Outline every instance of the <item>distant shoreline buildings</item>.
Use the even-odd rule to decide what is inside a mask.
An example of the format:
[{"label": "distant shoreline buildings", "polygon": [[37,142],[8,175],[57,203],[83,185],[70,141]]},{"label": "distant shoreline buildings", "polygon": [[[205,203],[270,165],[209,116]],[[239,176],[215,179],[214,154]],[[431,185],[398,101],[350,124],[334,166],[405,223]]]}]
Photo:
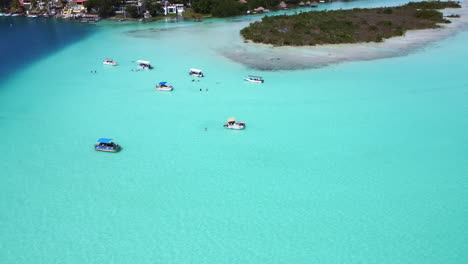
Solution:
[{"label": "distant shoreline buildings", "polygon": [[[82,22],[93,22],[103,18],[110,18],[114,20],[141,19],[148,19],[158,16],[183,16],[196,19],[202,17],[225,17],[264,13],[274,10],[285,10],[290,8],[303,7],[317,7],[319,3],[328,2],[332,2],[332,0],[326,0],[301,2],[284,0],[264,0],[259,2],[252,0],[215,0],[220,1],[219,5],[207,5],[204,0],[185,0],[174,3],[164,0],[52,0],[11,0],[10,4],[4,2],[0,9],[0,15],[7,15],[35,17],[39,16],[48,17],[59,17],[63,18],[86,19]],[[226,1],[226,5],[220,5]]]}]

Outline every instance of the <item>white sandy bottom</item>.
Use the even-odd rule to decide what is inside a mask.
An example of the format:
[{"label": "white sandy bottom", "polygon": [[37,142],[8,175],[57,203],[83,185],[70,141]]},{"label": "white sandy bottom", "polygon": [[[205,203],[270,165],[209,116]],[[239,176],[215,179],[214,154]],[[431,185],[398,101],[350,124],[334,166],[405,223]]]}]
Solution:
[{"label": "white sandy bottom", "polygon": [[300,47],[275,47],[268,45],[251,43],[247,43],[228,50],[220,51],[224,56],[232,60],[258,70],[288,70],[312,68],[320,68],[331,64],[350,61],[360,61],[380,59],[405,55],[409,53],[417,50],[431,43],[448,37],[467,28],[468,22],[468,9],[466,4],[462,3],[462,8],[450,9],[441,10],[445,15],[454,14],[460,15],[460,18],[446,18],[453,22],[449,24],[442,24],[440,28],[434,29],[416,30],[408,31],[404,36],[387,39],[381,43],[340,44],[336,45],[332,45]]}]

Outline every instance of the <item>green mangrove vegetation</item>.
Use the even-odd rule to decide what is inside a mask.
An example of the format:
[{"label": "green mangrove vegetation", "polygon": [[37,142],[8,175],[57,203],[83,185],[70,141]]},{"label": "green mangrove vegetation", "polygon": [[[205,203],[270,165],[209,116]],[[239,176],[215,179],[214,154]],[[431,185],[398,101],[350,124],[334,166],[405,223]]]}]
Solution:
[{"label": "green mangrove vegetation", "polygon": [[402,6],[365,9],[358,8],[347,10],[313,11],[294,15],[266,16],[261,21],[252,23],[240,32],[244,39],[259,43],[270,44],[278,46],[288,45],[293,46],[351,43],[368,42],[381,42],[385,39],[397,36],[402,36],[408,30],[434,28],[438,27],[437,23],[451,23],[436,9],[453,8],[461,8],[460,3],[453,1],[433,1],[429,2],[411,2]]},{"label": "green mangrove vegetation", "polygon": [[[206,14],[210,14],[216,17],[228,17],[242,15],[246,14],[246,11],[252,9],[262,6],[269,9],[275,9],[279,4],[281,0],[251,0],[243,2],[236,0],[192,0],[191,6],[196,13]],[[297,0],[289,0],[292,1],[299,1]]]}]

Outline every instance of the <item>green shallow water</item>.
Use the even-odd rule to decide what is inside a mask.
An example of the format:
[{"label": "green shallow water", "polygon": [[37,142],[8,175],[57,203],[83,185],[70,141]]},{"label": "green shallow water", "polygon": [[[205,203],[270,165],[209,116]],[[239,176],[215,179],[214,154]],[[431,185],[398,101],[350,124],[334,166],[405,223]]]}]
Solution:
[{"label": "green shallow water", "polygon": [[[203,23],[200,27],[186,24],[119,25],[102,23],[99,32],[25,68],[7,81],[0,90],[1,177],[0,184],[0,263],[466,263],[468,259],[468,192],[467,134],[468,88],[466,73],[468,31],[464,32],[404,57],[364,62],[351,62],[313,70],[264,72],[251,70],[221,56],[223,50],[242,41],[228,33],[249,21]],[[119,154],[95,152],[92,146],[98,137],[112,137],[124,147]],[[233,116],[248,123],[246,131],[230,131],[222,128],[225,118]],[[132,72],[136,59],[151,60],[155,66],[154,71]],[[176,87],[172,93],[156,92],[153,87],[158,81],[169,81]],[[193,83],[187,72],[190,67],[202,68],[208,76]],[[241,79],[250,73],[266,77],[263,85],[246,83]],[[112,57],[122,65],[105,68],[100,62],[103,57]]]}]

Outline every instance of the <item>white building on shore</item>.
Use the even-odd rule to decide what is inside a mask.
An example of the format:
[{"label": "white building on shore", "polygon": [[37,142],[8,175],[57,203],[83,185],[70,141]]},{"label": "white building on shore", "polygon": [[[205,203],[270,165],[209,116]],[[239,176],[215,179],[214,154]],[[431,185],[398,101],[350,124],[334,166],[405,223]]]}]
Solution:
[{"label": "white building on shore", "polygon": [[164,15],[171,14],[177,14],[181,15],[184,11],[185,13],[185,9],[183,4],[171,4],[167,1],[163,4],[164,14]]}]

